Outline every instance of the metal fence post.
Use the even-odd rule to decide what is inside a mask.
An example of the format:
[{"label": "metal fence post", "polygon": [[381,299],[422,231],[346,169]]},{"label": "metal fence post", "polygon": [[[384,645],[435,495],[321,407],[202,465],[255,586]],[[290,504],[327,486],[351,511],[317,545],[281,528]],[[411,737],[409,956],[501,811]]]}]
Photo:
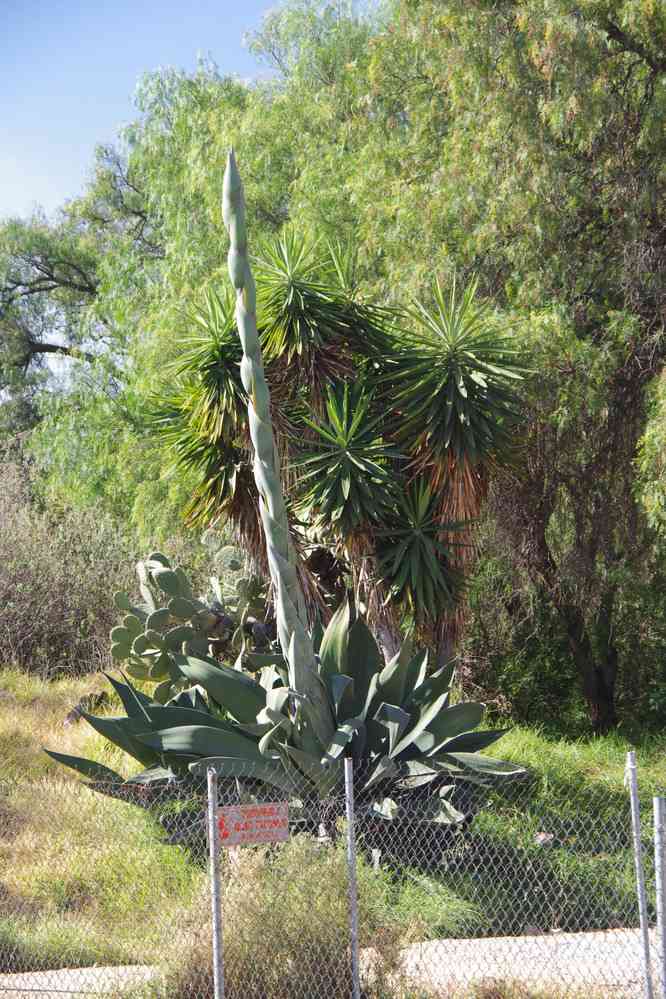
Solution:
[{"label": "metal fence post", "polygon": [[360,980],[357,883],[356,850],[354,812],[353,765],[351,758],[346,757],[345,762],[345,788],[347,831],[347,852],[349,895],[352,977],[352,999],[360,999]]},{"label": "metal fence post", "polygon": [[635,867],[640,924],[644,978],[644,993],[645,999],[654,999],[651,969],[646,894],[641,843],[640,815],[638,793],[635,752],[629,750],[627,757],[625,776],[625,783],[628,783],[630,794]]},{"label": "metal fence post", "polygon": [[653,797],[656,894],[658,951],[661,999],[666,999],[666,798],[660,797]]},{"label": "metal fence post", "polygon": [[208,836],[210,867],[213,949],[214,999],[224,999],[224,978],[221,903],[219,860],[218,792],[217,772],[211,766],[207,771],[208,819]]}]

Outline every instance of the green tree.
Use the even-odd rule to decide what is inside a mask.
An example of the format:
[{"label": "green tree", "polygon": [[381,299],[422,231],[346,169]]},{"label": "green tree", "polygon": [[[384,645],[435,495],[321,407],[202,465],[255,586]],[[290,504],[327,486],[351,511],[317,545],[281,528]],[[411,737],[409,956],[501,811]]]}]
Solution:
[{"label": "green tree", "polygon": [[[527,387],[523,411],[529,438],[519,473],[496,496],[497,515],[517,560],[527,568],[539,594],[556,616],[581,680],[594,728],[604,731],[616,721],[615,690],[619,670],[634,668],[630,651],[620,657],[616,624],[629,597],[628,582],[637,568],[658,573],[656,551],[636,496],[633,461],[645,423],[645,387],[663,365],[664,255],[660,248],[664,225],[663,128],[666,23],[663,8],[629,2],[595,3],[575,10],[557,1],[549,3],[396,4],[395,29],[376,40],[372,69],[377,106],[383,108],[387,143],[393,133],[419,165],[411,185],[412,203],[429,205],[422,218],[407,209],[410,202],[403,198],[404,247],[413,247],[418,225],[424,250],[417,258],[393,257],[389,275],[410,267],[418,282],[423,259],[445,257],[460,268],[477,269],[482,286],[502,307],[513,310],[536,357],[537,376]],[[372,231],[381,240],[386,206],[373,202]]]}]

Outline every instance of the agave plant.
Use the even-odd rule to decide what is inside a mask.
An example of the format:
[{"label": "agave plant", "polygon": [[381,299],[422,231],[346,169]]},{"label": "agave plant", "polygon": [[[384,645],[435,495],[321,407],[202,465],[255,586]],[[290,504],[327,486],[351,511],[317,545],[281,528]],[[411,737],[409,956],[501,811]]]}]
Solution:
[{"label": "agave plant", "polygon": [[250,790],[259,785],[302,800],[320,799],[341,790],[343,756],[350,755],[355,763],[357,804],[362,813],[393,821],[409,810],[410,821],[456,823],[463,817],[448,799],[457,780],[475,781],[519,774],[522,768],[478,753],[503,736],[501,731],[475,731],[483,718],[483,705],[473,702],[450,704],[453,671],[451,665],[429,674],[427,652],[410,653],[407,644],[390,662],[385,662],[365,621],[347,600],[337,611],[322,636],[317,657],[317,677],[326,693],[331,735],[316,731],[323,748],[318,754],[304,748],[292,706],[299,693],[288,686],[288,663],[279,655],[256,655],[257,679],[205,656],[173,655],[181,681],[192,685],[163,705],[126,682],[110,679],[126,710],[126,717],[108,718],[82,714],[91,726],[146,767],[127,781],[93,761],[50,752],[55,759],[96,780],[111,781],[124,789],[161,783],[170,777],[195,778],[213,766],[224,780]]}]

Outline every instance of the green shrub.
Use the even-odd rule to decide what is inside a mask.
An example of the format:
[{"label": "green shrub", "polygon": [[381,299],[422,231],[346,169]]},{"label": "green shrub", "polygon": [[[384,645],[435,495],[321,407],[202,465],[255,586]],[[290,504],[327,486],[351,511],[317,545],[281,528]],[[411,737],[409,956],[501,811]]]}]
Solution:
[{"label": "green shrub", "polygon": [[[349,936],[347,871],[344,838],[334,846],[324,846],[308,836],[296,836],[281,848],[242,849],[225,858],[223,907],[225,995],[228,999],[292,999],[323,995],[335,999],[347,999],[351,993],[350,956],[345,942]],[[400,947],[418,938],[420,923],[416,916],[406,919],[392,905],[391,877],[360,860],[358,869],[360,912],[360,947],[365,950],[362,972],[370,990],[365,994],[373,999],[389,994],[388,983],[398,976]],[[164,982],[147,987],[137,994],[155,999],[206,999],[213,996],[211,955],[210,904],[207,896],[190,912],[166,961]]]},{"label": "green shrub", "polygon": [[[29,471],[21,464],[0,461],[0,665],[13,666],[50,678],[63,671],[82,673],[109,667],[111,663],[108,647],[108,632],[117,621],[117,611],[111,599],[114,590],[132,589],[134,584],[134,562],[138,555],[133,538],[125,529],[94,508],[83,510],[53,509],[38,505],[33,499]],[[204,549],[196,539],[174,539],[169,549],[196,569]]]}]

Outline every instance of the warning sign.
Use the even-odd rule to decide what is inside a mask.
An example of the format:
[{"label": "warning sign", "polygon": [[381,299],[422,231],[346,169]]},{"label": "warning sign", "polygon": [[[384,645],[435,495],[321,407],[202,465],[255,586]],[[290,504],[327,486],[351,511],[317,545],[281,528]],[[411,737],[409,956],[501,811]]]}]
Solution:
[{"label": "warning sign", "polygon": [[287,802],[226,806],[219,809],[218,818],[221,846],[232,846],[287,841],[289,832]]}]

